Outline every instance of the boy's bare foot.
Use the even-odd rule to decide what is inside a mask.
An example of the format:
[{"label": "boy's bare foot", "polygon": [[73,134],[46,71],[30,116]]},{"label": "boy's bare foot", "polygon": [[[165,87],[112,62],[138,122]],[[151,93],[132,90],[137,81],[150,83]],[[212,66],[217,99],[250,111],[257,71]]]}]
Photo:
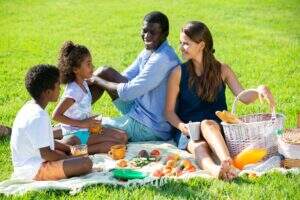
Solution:
[{"label": "boy's bare foot", "polygon": [[3,125],[0,125],[0,137],[10,135],[11,133],[11,128]]}]

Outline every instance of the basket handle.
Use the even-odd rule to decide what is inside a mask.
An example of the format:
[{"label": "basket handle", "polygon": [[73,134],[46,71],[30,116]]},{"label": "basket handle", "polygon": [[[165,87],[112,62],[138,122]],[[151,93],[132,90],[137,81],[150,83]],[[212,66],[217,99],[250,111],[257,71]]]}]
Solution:
[{"label": "basket handle", "polygon": [[[237,103],[240,99],[240,97],[244,95],[246,93],[250,91],[257,92],[257,93],[259,92],[255,89],[245,89],[236,96],[232,106],[232,110],[231,113],[234,114],[236,113],[236,109]],[[273,108],[271,108],[271,118],[272,120],[277,118],[276,117],[275,107]]]}]

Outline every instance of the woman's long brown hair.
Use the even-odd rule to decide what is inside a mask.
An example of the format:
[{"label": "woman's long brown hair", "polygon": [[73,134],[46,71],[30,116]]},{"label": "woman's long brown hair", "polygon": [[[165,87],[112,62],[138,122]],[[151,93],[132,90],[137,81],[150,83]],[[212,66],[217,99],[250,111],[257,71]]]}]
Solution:
[{"label": "woman's long brown hair", "polygon": [[197,21],[188,22],[182,29],[182,32],[186,35],[193,41],[199,43],[202,41],[206,44],[203,53],[203,72],[200,77],[196,74],[193,63],[190,59],[187,63],[189,74],[189,88],[195,87],[198,96],[202,99],[208,102],[213,102],[215,99],[222,83],[221,70],[221,64],[214,56],[213,41],[212,36],[209,30],[205,24],[201,22]]}]

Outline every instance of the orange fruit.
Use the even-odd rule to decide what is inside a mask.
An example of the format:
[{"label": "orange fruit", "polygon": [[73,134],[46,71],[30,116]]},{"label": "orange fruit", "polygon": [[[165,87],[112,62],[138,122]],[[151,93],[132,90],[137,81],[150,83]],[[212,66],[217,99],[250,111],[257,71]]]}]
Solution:
[{"label": "orange fruit", "polygon": [[190,167],[191,165],[192,167],[192,164],[190,160],[186,159],[185,159],[181,161],[180,166],[182,169],[186,169]]},{"label": "orange fruit", "polygon": [[168,167],[172,167],[172,168],[176,166],[176,161],[174,160],[169,160],[168,162],[167,160],[166,166]]},{"label": "orange fruit", "polygon": [[172,153],[168,155],[165,162],[167,163],[169,160],[173,160],[178,161],[180,159],[179,154],[176,154]]},{"label": "orange fruit", "polygon": [[126,160],[122,159],[120,160],[118,160],[116,164],[118,165],[116,166],[123,167],[121,168],[126,167],[127,167],[128,164]]},{"label": "orange fruit", "polygon": [[168,167],[166,166],[163,170],[163,174],[166,175],[170,174],[172,171],[172,167]]},{"label": "orange fruit", "polygon": [[196,167],[192,165],[186,169],[187,171],[191,172],[195,172],[196,171]]},{"label": "orange fruit", "polygon": [[155,177],[162,177],[164,175],[162,169],[156,169],[153,173],[152,175]]}]

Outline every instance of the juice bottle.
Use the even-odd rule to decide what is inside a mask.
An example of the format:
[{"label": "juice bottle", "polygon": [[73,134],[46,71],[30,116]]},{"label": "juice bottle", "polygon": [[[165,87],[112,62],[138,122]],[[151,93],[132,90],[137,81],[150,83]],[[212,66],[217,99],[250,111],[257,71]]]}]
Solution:
[{"label": "juice bottle", "polygon": [[102,131],[102,125],[99,123],[98,125],[91,128],[89,130],[91,134],[100,134]]},{"label": "juice bottle", "polygon": [[[92,126],[89,130],[91,134],[101,134],[102,132],[102,123],[101,123],[102,121],[102,117],[100,114],[99,116],[94,119],[96,119],[101,121],[100,123],[97,123],[97,125],[93,127]],[[87,117],[91,117],[96,116],[90,113]]]},{"label": "juice bottle", "polygon": [[264,148],[246,148],[241,152],[234,158],[233,163],[235,167],[242,170],[244,166],[250,164],[254,164],[262,160],[267,153],[267,150]]}]

